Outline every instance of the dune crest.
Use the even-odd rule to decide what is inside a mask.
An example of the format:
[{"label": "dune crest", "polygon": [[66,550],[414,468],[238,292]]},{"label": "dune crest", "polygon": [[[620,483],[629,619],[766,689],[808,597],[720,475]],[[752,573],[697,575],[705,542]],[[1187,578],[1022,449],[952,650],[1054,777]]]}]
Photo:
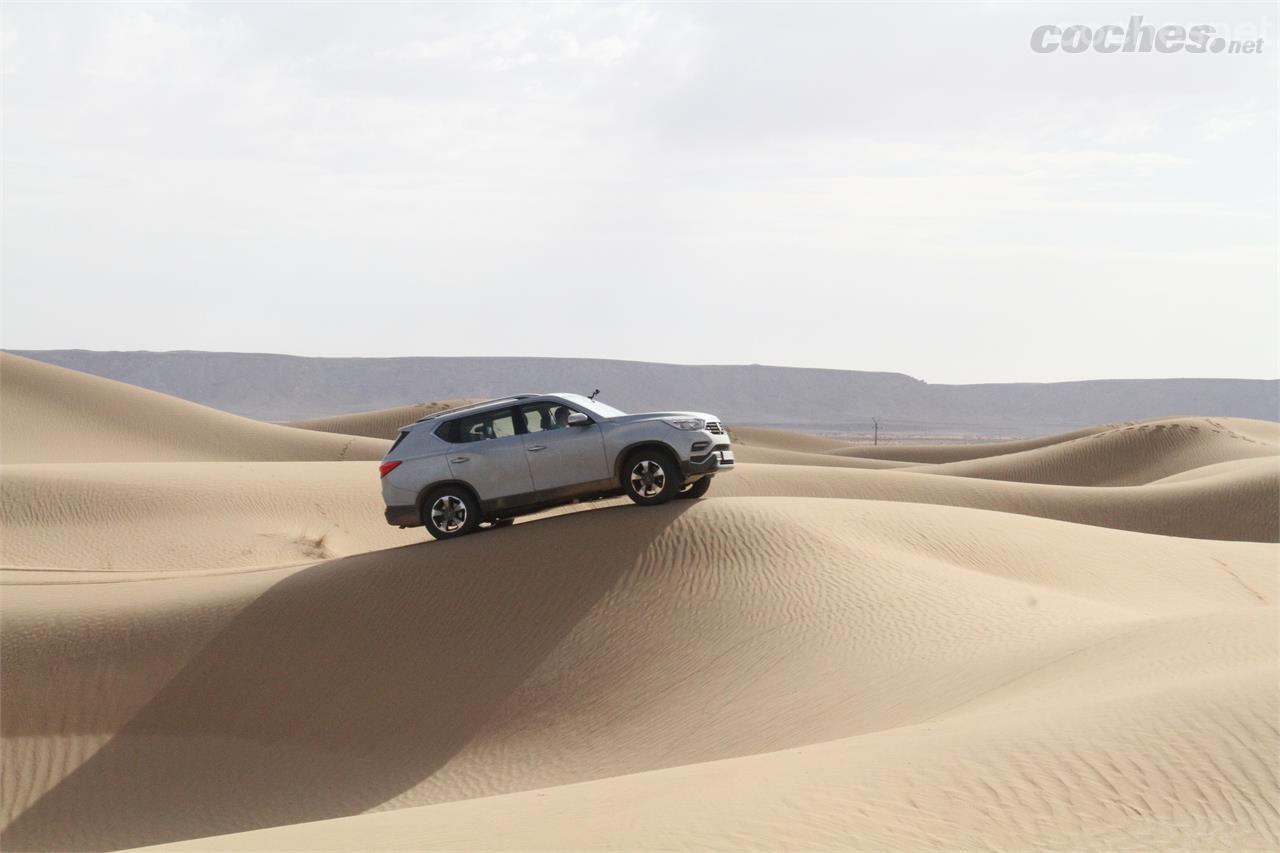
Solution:
[{"label": "dune crest", "polygon": [[69,462],[129,462],[235,460],[270,461],[380,459],[388,444],[366,437],[338,436],[254,421],[155,392],[0,352],[0,463]]}]

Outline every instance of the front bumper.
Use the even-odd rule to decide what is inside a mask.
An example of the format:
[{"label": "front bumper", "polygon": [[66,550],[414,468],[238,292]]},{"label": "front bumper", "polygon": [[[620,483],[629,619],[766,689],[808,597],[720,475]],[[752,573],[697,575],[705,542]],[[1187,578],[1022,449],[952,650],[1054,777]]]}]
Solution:
[{"label": "front bumper", "polygon": [[681,459],[681,471],[685,478],[714,474],[728,470],[732,470],[735,466],[734,458],[729,444],[724,443],[716,445],[709,450],[692,455],[687,459]]}]

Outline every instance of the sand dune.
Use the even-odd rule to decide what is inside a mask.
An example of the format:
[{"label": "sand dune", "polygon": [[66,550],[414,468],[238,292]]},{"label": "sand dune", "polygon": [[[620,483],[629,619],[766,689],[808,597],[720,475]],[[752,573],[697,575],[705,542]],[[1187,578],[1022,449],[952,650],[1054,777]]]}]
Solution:
[{"label": "sand dune", "polygon": [[1210,476],[1223,477],[1232,472],[1256,492],[1258,482],[1272,476],[1280,453],[1280,423],[1239,419],[1175,418],[1091,429],[1028,440],[960,445],[915,446],[903,445],[870,446],[842,444],[822,437],[796,436],[774,431],[752,431],[765,434],[739,452],[742,461],[794,465],[889,469],[1031,484],[1116,487],[1178,482]]},{"label": "sand dune", "polygon": [[[1189,644],[1203,639],[1201,616],[1238,611],[1248,641],[1216,647],[1234,666],[1267,667],[1276,589],[1272,546],[1157,537],[966,509],[850,500],[730,498],[647,511],[624,508],[544,520],[442,546],[426,544],[352,557],[293,572],[195,579],[197,594],[177,594],[179,580],[136,581],[87,598],[75,586],[6,586],[6,680],[5,741],[62,760],[5,786],[36,801],[9,803],[19,815],[5,833],[6,849],[124,846],[571,783],[791,748],[967,716],[994,691],[1011,691],[996,707],[1058,703],[1039,673],[1080,650],[1115,641],[1158,620],[1182,620]],[[90,696],[107,673],[122,685],[115,707],[101,708]],[[1035,672],[1033,697],[1009,686]],[[63,699],[54,706],[25,694],[32,688]],[[1194,815],[1197,803],[1168,804],[1182,818]],[[1146,661],[1182,672],[1176,647],[1169,662]],[[1062,782],[1047,774],[1034,783],[1047,789]],[[10,756],[5,768],[34,768]]]},{"label": "sand dune", "polygon": [[[1243,422],[1203,418],[1191,419],[1181,418],[1131,424],[1031,450],[978,459],[942,464],[930,468],[933,473],[970,477],[1065,485],[1121,486],[1148,483],[1205,466],[1247,458],[1275,457],[1280,448],[1280,434],[1275,430],[1266,430],[1264,422]],[[1236,426],[1243,425],[1252,432],[1241,432]]]},{"label": "sand dune", "polygon": [[0,461],[7,463],[54,462],[147,462],[167,460],[312,460],[381,459],[387,444],[374,439],[338,436],[253,421],[151,391],[0,352]]},{"label": "sand dune", "polygon": [[[1178,418],[1013,443],[887,458],[844,455],[875,449],[763,430],[734,430],[743,463],[704,499],[652,508],[600,504],[441,544],[383,523],[374,464],[386,441],[248,421],[119,384],[5,357],[0,482],[0,847],[6,850],[109,849],[172,842],[189,849],[668,848],[1275,848],[1280,842],[1279,630],[1280,445],[1271,422]],[[341,422],[372,434],[402,415],[383,411]]]},{"label": "sand dune", "polygon": [[467,399],[459,399],[415,404],[372,411],[290,422],[284,425],[292,427],[326,432],[386,439],[394,439],[398,433],[399,427],[409,424],[427,415],[476,401]]},{"label": "sand dune", "polygon": [[1280,460],[1273,457],[1244,460],[1201,468],[1151,485],[1128,487],[1075,487],[938,476],[916,471],[855,471],[833,468],[808,468],[774,465],[747,465],[715,485],[716,495],[766,495],[804,497],[833,497],[915,502],[988,509],[1133,531],[1199,538],[1270,542],[1280,541]]}]

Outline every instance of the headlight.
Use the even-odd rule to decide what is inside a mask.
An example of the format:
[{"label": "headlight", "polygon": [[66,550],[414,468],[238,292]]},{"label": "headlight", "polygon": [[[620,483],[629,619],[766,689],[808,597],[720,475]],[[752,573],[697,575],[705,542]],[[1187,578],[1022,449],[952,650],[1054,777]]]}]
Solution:
[{"label": "headlight", "polygon": [[673,419],[664,419],[666,423],[675,428],[680,430],[689,431],[701,430],[705,428],[706,423],[704,420],[696,418],[675,418]]}]

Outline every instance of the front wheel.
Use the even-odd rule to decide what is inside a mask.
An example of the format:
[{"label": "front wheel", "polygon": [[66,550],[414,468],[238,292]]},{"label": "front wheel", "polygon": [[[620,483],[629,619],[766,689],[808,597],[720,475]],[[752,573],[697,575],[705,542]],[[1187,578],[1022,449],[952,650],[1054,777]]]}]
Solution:
[{"label": "front wheel", "polygon": [[633,502],[640,505],[654,505],[667,502],[678,494],[681,484],[681,477],[674,459],[666,452],[654,449],[637,451],[629,457],[623,468],[622,481],[624,491]]},{"label": "front wheel", "polygon": [[443,487],[430,494],[423,503],[423,522],[429,534],[436,539],[452,539],[472,532],[480,525],[480,513],[474,497],[466,490],[458,487]]},{"label": "front wheel", "polygon": [[675,497],[678,499],[695,500],[704,496],[709,490],[713,476],[705,476],[697,481],[684,485]]}]

